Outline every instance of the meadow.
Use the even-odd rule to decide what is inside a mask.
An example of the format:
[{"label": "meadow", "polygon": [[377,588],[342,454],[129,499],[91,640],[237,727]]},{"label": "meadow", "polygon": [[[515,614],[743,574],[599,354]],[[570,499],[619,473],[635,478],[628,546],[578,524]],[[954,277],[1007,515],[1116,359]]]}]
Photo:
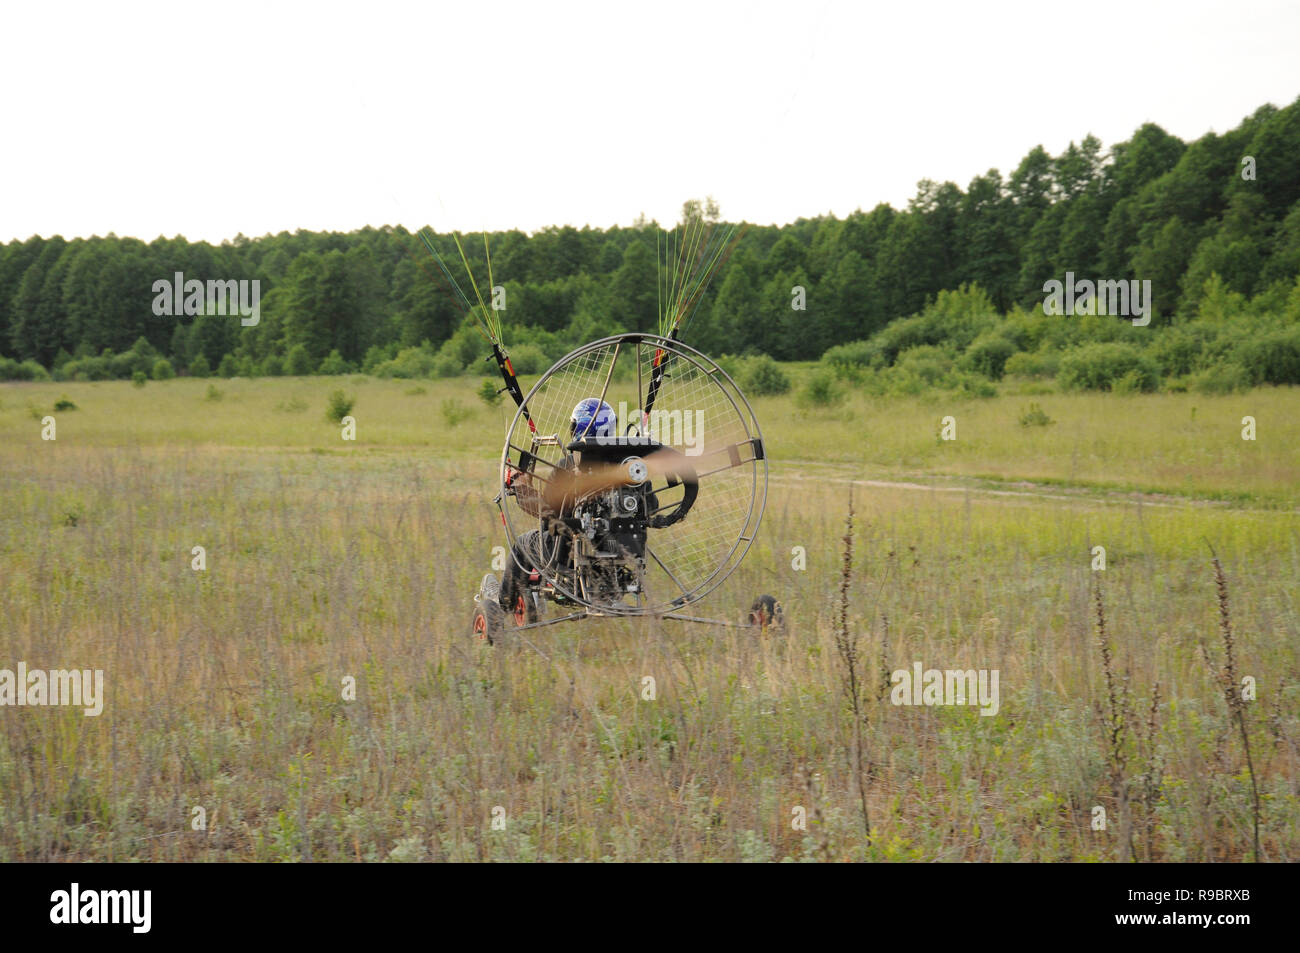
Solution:
[{"label": "meadow", "polygon": [[[782,600],[785,626],[764,631],[642,619],[555,625],[488,647],[469,635],[472,597],[503,536],[490,496],[509,408],[476,399],[477,378],[411,381],[360,377],[0,383],[0,667],[104,669],[105,710],[0,707],[0,861],[25,860],[1205,861],[1300,860],[1300,391],[1282,386],[1228,395],[1071,393],[1008,386],[998,398],[877,398],[851,391],[829,407],[807,408],[794,395],[755,399],[771,462],[767,516],[749,558],[697,612],[737,622],[760,591]],[[996,716],[969,706],[893,705],[889,674],[918,662],[926,668],[998,670],[1001,698]],[[355,442],[324,414],[332,390],[354,394]],[[57,440],[41,440],[44,416],[56,417]],[[956,440],[941,439],[942,417],[955,418]],[[1255,418],[1256,440],[1242,440],[1244,416]],[[206,569],[192,569],[193,547],[204,546]],[[1223,565],[1224,589],[1217,588],[1211,546]]]}]

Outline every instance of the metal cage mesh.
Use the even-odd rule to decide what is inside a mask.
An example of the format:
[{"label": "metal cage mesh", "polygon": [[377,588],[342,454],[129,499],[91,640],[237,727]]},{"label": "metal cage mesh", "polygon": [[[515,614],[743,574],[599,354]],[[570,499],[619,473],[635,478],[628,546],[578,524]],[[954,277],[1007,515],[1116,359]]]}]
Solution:
[{"label": "metal cage mesh", "polygon": [[[603,398],[617,413],[619,434],[651,438],[681,454],[697,474],[698,496],[685,518],[670,526],[648,529],[642,591],[635,596],[595,604],[555,567],[534,563],[559,593],[611,615],[669,611],[693,602],[720,584],[743,558],[757,530],[765,502],[767,473],[759,428],[747,401],[731,379],[707,357],[680,343],[652,335],[626,334],[594,342],[569,354],[549,370],[530,391],[512,424],[503,453],[501,480],[517,491],[504,496],[503,515],[510,544],[545,525],[547,509],[534,494],[566,463],[571,413],[583,398]],[[651,480],[661,511],[670,511],[686,491],[682,484],[666,489],[664,479]],[[642,411],[652,389],[657,362],[662,372],[650,415]]]}]

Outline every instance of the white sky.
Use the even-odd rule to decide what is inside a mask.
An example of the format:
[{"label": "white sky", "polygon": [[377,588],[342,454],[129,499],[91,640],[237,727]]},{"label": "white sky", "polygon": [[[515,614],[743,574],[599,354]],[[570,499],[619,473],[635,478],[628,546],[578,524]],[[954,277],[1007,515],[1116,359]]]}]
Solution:
[{"label": "white sky", "polygon": [[0,242],[33,234],[171,236],[213,240],[302,228],[340,230],[393,223],[463,230],[630,224],[640,212],[669,225],[686,197],[715,195],[725,218],[766,224],[889,202],[902,208],[922,177],[965,185],[992,166],[1007,174],[1039,142],[1053,154],[1091,131],[1108,147],[1150,119],[1186,140],[1232,127],[1266,101],[1283,107],[1300,94],[1300,4],[1293,0],[1045,3],[979,2],[805,3],[358,3],[93,4],[7,3],[0,9]]}]

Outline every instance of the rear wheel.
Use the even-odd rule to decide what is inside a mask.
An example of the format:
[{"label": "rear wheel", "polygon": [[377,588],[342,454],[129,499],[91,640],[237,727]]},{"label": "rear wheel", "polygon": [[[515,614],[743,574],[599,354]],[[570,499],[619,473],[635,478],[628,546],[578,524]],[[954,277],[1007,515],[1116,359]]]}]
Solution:
[{"label": "rear wheel", "polygon": [[487,574],[482,581],[479,593],[476,597],[471,630],[476,639],[493,646],[504,630],[504,613],[499,602],[499,582],[494,574]]}]

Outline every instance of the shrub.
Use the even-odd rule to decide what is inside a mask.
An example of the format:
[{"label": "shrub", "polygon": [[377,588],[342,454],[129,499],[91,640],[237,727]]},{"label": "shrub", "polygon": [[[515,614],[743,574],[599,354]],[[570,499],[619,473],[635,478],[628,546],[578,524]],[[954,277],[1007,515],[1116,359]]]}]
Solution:
[{"label": "shrub", "polygon": [[433,361],[431,373],[434,378],[447,378],[457,376],[462,373],[462,366],[458,360],[449,354],[439,354]]},{"label": "shrub", "polygon": [[540,374],[551,366],[552,362],[541,348],[533,344],[523,344],[510,350],[510,359],[516,374]]},{"label": "shrub", "polygon": [[1025,427],[1040,426],[1049,426],[1056,422],[1044,412],[1039,404],[1031,402],[1027,410],[1020,416],[1019,421],[1020,425]]},{"label": "shrub", "polygon": [[321,363],[317,370],[317,374],[328,376],[337,376],[349,373],[355,369],[341,355],[337,349],[333,349]]},{"label": "shrub", "polygon": [[260,375],[266,377],[276,377],[280,376],[284,373],[283,362],[282,358],[274,354],[270,354],[265,357],[261,363],[260,368]]},{"label": "shrub", "polygon": [[172,364],[165,358],[159,358],[153,365],[151,375],[154,380],[166,380],[174,378],[175,374]]},{"label": "shrub", "polygon": [[1196,392],[1206,394],[1227,394],[1248,390],[1251,385],[1250,375],[1241,365],[1233,363],[1215,365],[1191,376],[1188,380],[1188,386]]},{"label": "shrub", "polygon": [[287,353],[284,366],[285,375],[293,376],[305,376],[311,373],[312,365],[306,346],[300,343],[292,346]]},{"label": "shrub", "polygon": [[791,382],[789,377],[776,361],[767,355],[758,355],[738,361],[737,380],[744,392],[757,396],[773,396],[787,393],[791,387]]},{"label": "shrub", "polygon": [[148,378],[144,371],[140,370],[135,370],[132,376],[132,382],[135,387],[140,388],[145,386]]},{"label": "shrub", "polygon": [[217,388],[215,384],[211,383],[208,386],[205,397],[205,400],[215,402],[222,400],[224,393]]},{"label": "shrub", "polygon": [[372,371],[378,376],[384,378],[426,378],[433,375],[436,359],[430,351],[423,347],[412,347],[404,349],[391,359],[375,365]]},{"label": "shrub", "polygon": [[217,376],[228,379],[235,377],[238,371],[235,357],[231,353],[223,355],[217,369]]},{"label": "shrub", "polygon": [[377,375],[379,366],[395,357],[396,352],[396,345],[389,348],[378,345],[372,345],[366,352],[362,360],[361,369],[363,373]]},{"label": "shrub", "polygon": [[1178,376],[1190,374],[1201,361],[1207,341],[1214,337],[1214,329],[1202,323],[1162,329],[1152,342],[1147,351],[1165,376]]},{"label": "shrub", "polygon": [[148,371],[154,361],[161,355],[142,336],[128,351],[116,355],[106,348],[102,356],[106,363],[110,376],[119,379],[130,379],[136,370]]},{"label": "shrub", "polygon": [[798,401],[802,406],[821,407],[828,407],[840,401],[843,397],[843,390],[832,373],[822,370],[813,373],[808,379],[798,397]]},{"label": "shrub", "polygon": [[485,379],[482,383],[477,393],[480,399],[489,406],[494,406],[501,400],[502,394],[492,380]]},{"label": "shrub", "polygon": [[31,359],[24,360],[20,363],[8,358],[0,357],[0,380],[37,381],[45,381],[50,379],[48,372],[37,362]]},{"label": "shrub", "polygon": [[78,410],[78,406],[64,395],[55,402],[53,410],[57,412]]},{"label": "shrub", "polygon": [[470,416],[472,411],[453,398],[441,402],[440,409],[442,415],[449,428],[453,428]]},{"label": "shrub", "polygon": [[1238,364],[1246,370],[1252,382],[1279,385],[1300,384],[1300,327],[1293,326],[1258,335],[1245,337],[1236,348],[1234,356]]},{"label": "shrub", "polygon": [[1154,387],[1148,387],[1146,383],[1146,377],[1139,369],[1133,368],[1112,382],[1111,392],[1118,395],[1128,395],[1156,389]]},{"label": "shrub", "polygon": [[1054,352],[1018,352],[1008,357],[1003,370],[1004,376],[1011,376],[1035,378],[1054,377],[1059,369],[1060,355]]},{"label": "shrub", "polygon": [[349,415],[355,403],[355,395],[347,397],[342,390],[335,390],[329,395],[326,414],[327,419],[337,424],[341,423],[344,417]]},{"label": "shrub", "polygon": [[108,358],[88,356],[67,362],[62,369],[62,374],[66,379],[80,381],[95,381],[111,379],[112,374]]},{"label": "shrub", "polygon": [[1126,389],[1146,392],[1155,390],[1159,386],[1160,371],[1154,360],[1129,344],[1117,342],[1090,343],[1073,349],[1061,357],[1059,376],[1060,384],[1067,389],[1111,391],[1116,381],[1127,377]]},{"label": "shrub", "polygon": [[992,382],[982,376],[960,372],[950,376],[949,382],[953,389],[971,397],[982,398],[989,398],[997,396],[997,388]]},{"label": "shrub", "polygon": [[964,356],[963,365],[979,373],[992,380],[1000,380],[1003,376],[1007,360],[1017,352],[1017,348],[1011,341],[997,333],[983,335],[971,344]]},{"label": "shrub", "polygon": [[953,367],[953,358],[940,348],[932,345],[923,345],[911,348],[900,354],[895,366],[902,375],[913,375],[929,386],[936,385],[943,381]]},{"label": "shrub", "polygon": [[191,362],[188,369],[189,376],[199,378],[204,378],[210,376],[211,372],[210,365],[207,358],[204,354],[200,353]]},{"label": "shrub", "polygon": [[457,362],[457,373],[475,362],[487,353],[487,345],[483,337],[472,323],[467,323],[458,329],[448,340],[443,343],[438,352],[439,356],[449,356]]},{"label": "shrub", "polygon": [[859,340],[831,347],[822,355],[821,362],[830,367],[837,376],[849,379],[857,379],[865,369],[882,367],[885,362],[882,350],[873,340]]}]

